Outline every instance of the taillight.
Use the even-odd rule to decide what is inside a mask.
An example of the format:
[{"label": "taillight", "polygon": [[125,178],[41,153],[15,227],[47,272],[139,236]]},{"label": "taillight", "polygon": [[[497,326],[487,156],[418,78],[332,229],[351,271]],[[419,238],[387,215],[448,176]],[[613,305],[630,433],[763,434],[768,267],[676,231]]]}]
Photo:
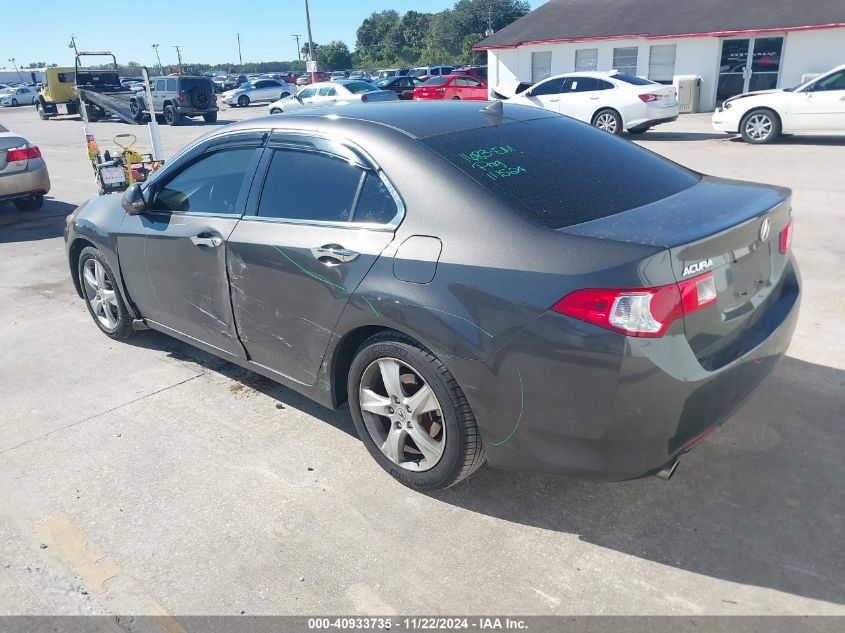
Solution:
[{"label": "taillight", "polygon": [[614,331],[630,336],[641,337],[661,337],[673,322],[687,314],[706,307],[717,301],[715,281],[711,272],[678,283],[655,288],[635,289],[582,289],[569,294],[551,307],[553,311]]},{"label": "taillight", "polygon": [[653,93],[649,93],[647,94],[640,94],[639,97],[640,100],[646,103],[652,102],[660,100],[661,95]]},{"label": "taillight", "polygon": [[7,162],[12,162],[40,158],[41,154],[40,149],[36,146],[27,146],[29,147],[14,148],[7,150]]},{"label": "taillight", "polygon": [[782,254],[786,254],[791,247],[792,235],[792,222],[791,220],[781,232],[779,236],[779,252]]},{"label": "taillight", "polygon": [[217,96],[215,93],[213,96],[212,94],[213,103],[216,103],[217,101]]},{"label": "taillight", "polygon": [[182,103],[186,100],[185,99],[184,95],[178,95],[178,97],[177,98],[180,103]]}]

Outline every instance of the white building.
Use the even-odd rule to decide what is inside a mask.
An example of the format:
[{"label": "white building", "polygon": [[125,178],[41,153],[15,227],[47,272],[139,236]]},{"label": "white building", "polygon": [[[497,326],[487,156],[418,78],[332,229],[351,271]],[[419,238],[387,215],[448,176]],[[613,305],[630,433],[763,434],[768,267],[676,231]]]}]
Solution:
[{"label": "white building", "polygon": [[800,83],[804,74],[819,73],[845,62],[845,0],[552,0],[479,43],[475,50],[487,50],[489,86],[506,88],[521,82],[533,83],[548,76],[574,71],[615,69],[671,85],[676,76],[691,75],[701,77],[700,110],[710,110],[727,97],[746,91],[786,87]]},{"label": "white building", "polygon": [[0,84],[19,83],[42,82],[44,75],[44,70],[36,68],[20,68],[16,69],[7,67],[7,68],[0,67]]}]

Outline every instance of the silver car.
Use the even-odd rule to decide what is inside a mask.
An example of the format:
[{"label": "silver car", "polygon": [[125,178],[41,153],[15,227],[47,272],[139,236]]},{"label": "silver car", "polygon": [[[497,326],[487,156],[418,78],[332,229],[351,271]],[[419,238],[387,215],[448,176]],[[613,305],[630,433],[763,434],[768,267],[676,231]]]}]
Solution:
[{"label": "silver car", "polygon": [[272,114],[318,107],[325,107],[338,104],[396,101],[398,97],[395,92],[381,90],[369,82],[350,79],[316,83],[300,89],[297,95],[281,99],[270,104],[269,109]]},{"label": "silver car", "polygon": [[34,211],[42,207],[44,195],[49,192],[51,186],[46,164],[38,147],[30,143],[24,138],[9,131],[0,124],[0,202],[12,201],[18,209],[24,211]]},{"label": "silver car", "polygon": [[232,90],[225,92],[221,95],[221,100],[228,105],[232,106],[245,107],[255,102],[271,102],[295,94],[296,87],[286,82],[272,79],[258,79],[247,82]]}]

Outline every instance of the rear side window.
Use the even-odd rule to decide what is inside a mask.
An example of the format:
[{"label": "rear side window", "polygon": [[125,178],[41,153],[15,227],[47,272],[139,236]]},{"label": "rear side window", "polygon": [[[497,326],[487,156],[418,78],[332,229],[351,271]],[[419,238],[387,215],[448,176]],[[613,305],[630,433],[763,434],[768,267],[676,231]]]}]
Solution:
[{"label": "rear side window", "polygon": [[351,218],[353,206],[364,172],[359,168],[344,160],[317,153],[291,150],[276,150],[269,166],[258,208],[258,216],[313,221],[349,222]]},{"label": "rear side window", "polygon": [[700,180],[698,175],[620,138],[565,117],[555,117],[482,128],[428,138],[421,141],[509,205],[520,215],[548,228],[557,229],[610,216],[671,196],[692,186]]},{"label": "rear side window", "polygon": [[368,173],[357,204],[353,221],[355,222],[384,224],[390,222],[396,215],[398,210],[394,199],[381,179],[373,173]]},{"label": "rear side window", "polygon": [[612,75],[613,78],[634,85],[653,85],[657,83],[655,82],[634,76],[621,73],[616,74]]},{"label": "rear side window", "polygon": [[354,94],[358,94],[362,93],[371,92],[377,90],[371,83],[360,81],[362,82],[352,82],[345,84],[345,88],[349,91]]},{"label": "rear side window", "polygon": [[448,79],[445,77],[436,77],[426,80],[422,85],[431,86],[442,85],[447,83]]},{"label": "rear side window", "polygon": [[597,90],[598,83],[596,78],[592,77],[571,77],[567,80],[565,92],[585,92]]},{"label": "rear side window", "polygon": [[555,79],[551,79],[540,84],[531,89],[531,96],[540,96],[558,94],[562,92],[565,78],[557,78]]},{"label": "rear side window", "polygon": [[167,79],[167,91],[170,92],[175,92],[177,89],[177,81],[174,77],[174,79]]}]

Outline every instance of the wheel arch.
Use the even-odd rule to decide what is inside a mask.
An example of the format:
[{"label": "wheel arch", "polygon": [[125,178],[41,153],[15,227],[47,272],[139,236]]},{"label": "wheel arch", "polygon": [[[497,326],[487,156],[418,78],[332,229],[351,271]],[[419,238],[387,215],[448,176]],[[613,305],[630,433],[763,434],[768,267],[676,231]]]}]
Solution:
[{"label": "wheel arch", "polygon": [[623,130],[626,124],[625,118],[620,110],[614,107],[610,106],[603,106],[596,109],[590,118],[590,124],[594,125],[596,118],[598,114],[604,111],[611,111],[615,113],[619,117],[622,122]]},{"label": "wheel arch", "polygon": [[72,241],[68,248],[68,263],[71,271],[71,275],[76,291],[81,299],[83,296],[81,282],[79,277],[78,266],[79,258],[83,248],[90,247],[98,248],[95,244],[84,238],[78,237]]}]

